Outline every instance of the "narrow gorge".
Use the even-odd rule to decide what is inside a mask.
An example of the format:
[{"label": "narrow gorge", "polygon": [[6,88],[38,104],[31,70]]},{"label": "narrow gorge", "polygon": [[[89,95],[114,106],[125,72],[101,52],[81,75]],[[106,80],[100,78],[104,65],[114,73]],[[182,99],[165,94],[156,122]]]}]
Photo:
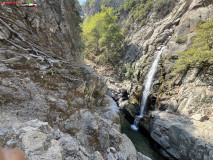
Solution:
[{"label": "narrow gorge", "polygon": [[213,0],[207,0],[69,0],[28,0],[10,1],[12,4],[1,1],[0,12],[0,160],[7,160],[3,150],[16,149],[23,151],[26,160],[184,160],[213,160],[213,101]]},{"label": "narrow gorge", "polygon": [[[105,0],[100,1],[96,0],[88,0],[81,6],[82,14],[82,18],[90,17],[102,11],[101,5],[112,7],[117,17],[117,25],[121,27],[124,37],[123,50],[116,54],[120,54],[114,65],[104,64],[93,57],[89,57],[86,63],[95,69],[104,77],[107,83],[108,87],[107,95],[111,96],[117,103],[120,109],[128,121],[132,124],[132,128],[141,132],[148,132],[151,137],[159,146],[166,159],[197,160],[209,160],[213,159],[213,135],[211,132],[213,121],[212,117],[213,105],[213,61],[212,40],[213,27],[212,23],[213,11],[213,2],[210,0],[167,0],[163,1],[159,0],[154,1],[124,0],[111,1]],[[158,68],[152,79],[151,69],[162,46],[166,46],[162,52],[161,59]],[[98,62],[93,63],[93,60]]]}]

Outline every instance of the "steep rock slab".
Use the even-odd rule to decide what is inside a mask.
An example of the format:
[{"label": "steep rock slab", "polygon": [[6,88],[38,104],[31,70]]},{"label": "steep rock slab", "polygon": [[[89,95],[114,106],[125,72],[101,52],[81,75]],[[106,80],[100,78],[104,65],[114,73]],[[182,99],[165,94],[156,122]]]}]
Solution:
[{"label": "steep rock slab", "polygon": [[158,143],[168,152],[176,158],[179,159],[205,160],[209,160],[213,158],[212,156],[213,148],[213,136],[211,132],[212,128],[212,124],[213,122],[211,118],[209,121],[201,122],[193,120],[188,120],[183,117],[178,116],[174,115],[164,112],[153,112],[152,114],[153,122],[150,131],[152,138]]}]

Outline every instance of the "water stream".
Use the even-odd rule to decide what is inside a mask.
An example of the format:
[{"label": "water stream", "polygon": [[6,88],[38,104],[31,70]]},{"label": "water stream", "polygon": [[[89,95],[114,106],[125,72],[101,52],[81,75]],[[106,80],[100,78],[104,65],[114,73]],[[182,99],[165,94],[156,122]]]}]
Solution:
[{"label": "water stream", "polygon": [[153,62],[151,67],[147,75],[145,80],[144,87],[145,87],[142,94],[142,98],[140,106],[140,116],[139,114],[138,118],[135,118],[134,123],[131,127],[133,130],[138,130],[138,127],[139,121],[144,115],[145,109],[147,102],[148,97],[152,88],[152,85],[153,79],[157,70],[159,61],[160,61],[161,55],[163,51],[166,47],[164,47],[166,46],[162,47],[160,51],[158,51],[158,53],[154,61]]}]

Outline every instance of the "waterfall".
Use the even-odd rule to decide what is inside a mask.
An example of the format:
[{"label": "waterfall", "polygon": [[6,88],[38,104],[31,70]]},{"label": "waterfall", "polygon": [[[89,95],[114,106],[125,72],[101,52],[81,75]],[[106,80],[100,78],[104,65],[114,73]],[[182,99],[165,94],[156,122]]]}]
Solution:
[{"label": "waterfall", "polygon": [[139,127],[139,120],[135,119],[134,122],[133,126],[132,124],[131,127],[132,129],[136,131],[138,131]]},{"label": "waterfall", "polygon": [[[154,77],[157,70],[158,64],[160,60],[161,55],[163,51],[166,47],[164,47],[166,46],[162,47],[160,51],[158,51],[158,53],[146,77],[144,85],[145,87],[142,94],[142,98],[140,108],[140,116],[139,114],[138,118],[142,118],[144,115],[144,111],[146,106],[147,100],[151,90],[152,86],[152,82]],[[137,130],[138,130],[138,128],[139,120],[135,119],[134,124],[135,125],[131,125],[132,129]]]}]

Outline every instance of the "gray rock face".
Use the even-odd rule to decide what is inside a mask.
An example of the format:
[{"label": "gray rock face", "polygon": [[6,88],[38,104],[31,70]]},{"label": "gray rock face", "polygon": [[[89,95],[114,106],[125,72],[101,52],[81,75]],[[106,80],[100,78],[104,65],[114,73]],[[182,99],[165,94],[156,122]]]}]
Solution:
[{"label": "gray rock face", "polygon": [[75,138],[56,129],[51,128],[47,122],[42,122],[38,120],[33,120],[28,122],[20,123],[17,125],[6,128],[0,129],[0,139],[2,144],[6,147],[15,147],[20,149],[24,151],[27,159],[32,160],[39,160],[41,159],[48,160],[52,159],[57,160],[74,160],[72,159],[79,160],[103,160],[103,157],[107,160],[118,159],[125,160],[129,159],[136,160],[151,160],[147,157],[146,157],[139,153],[136,154],[136,151],[132,143],[125,135],[121,135],[117,130],[115,134],[113,134],[114,138],[119,137],[121,141],[116,143],[118,143],[116,149],[114,147],[110,147],[104,152],[103,156],[101,154],[98,150],[93,153],[87,152],[87,149],[82,146],[80,141]]},{"label": "gray rock face", "polygon": [[[25,153],[26,158],[30,160],[38,160],[43,159],[45,160],[54,159],[58,160],[67,159],[71,156],[72,158],[75,157],[78,159],[88,159],[89,154],[88,154],[82,146],[78,143],[76,139],[73,138],[69,135],[53,129],[50,127],[48,123],[39,121],[40,120],[33,120],[25,123],[21,123],[18,125],[14,127],[6,128],[1,130],[1,142],[6,145],[4,146],[11,147],[8,144],[9,141],[14,141],[15,143],[13,147],[18,147],[18,148],[23,150]],[[60,134],[56,139],[55,134],[59,134],[60,132]],[[10,132],[10,136],[6,135]],[[6,131],[7,134],[2,134]]]},{"label": "gray rock face", "polygon": [[[49,1],[35,1],[39,7],[32,8],[34,9],[29,11],[29,8],[19,7],[8,5],[3,6],[1,11],[5,12],[5,17],[7,19],[9,14],[13,13],[11,19],[17,19],[20,21],[14,21],[15,23],[12,27],[17,33],[21,33],[22,36],[26,38],[27,41],[35,45],[37,45],[38,49],[49,55],[54,55],[64,59],[70,60],[77,65],[83,65],[83,55],[77,47],[80,43],[80,31],[78,25],[80,18],[76,9],[75,4],[75,0],[68,1],[66,0],[61,1],[57,0],[51,0]],[[0,29],[0,39],[8,39],[10,34],[11,34],[6,28],[1,26]],[[22,3],[27,3],[29,1],[21,0]],[[16,38],[14,43],[20,43]],[[1,20],[7,21],[6,19]]]},{"label": "gray rock face", "polygon": [[183,117],[181,117],[163,112],[154,112],[152,113],[153,119],[153,123],[151,128],[150,129],[151,135],[153,139],[157,142],[168,152],[176,158],[179,159],[191,159],[196,160],[207,159],[211,159],[211,153],[213,149],[213,137],[211,133],[212,127],[212,119],[206,122],[200,122],[193,120],[187,120]]},{"label": "gray rock face", "polygon": [[[159,70],[156,76],[152,93],[152,96],[157,99],[154,107],[167,111],[165,112],[154,114],[151,120],[148,116],[143,119],[141,124],[148,130],[150,129],[151,134],[154,140],[162,146],[165,150],[178,159],[189,160],[199,160],[206,159],[210,160],[212,157],[212,136],[211,132],[213,124],[212,118],[213,112],[213,97],[212,93],[213,79],[212,64],[199,69],[189,69],[186,73],[176,75],[175,77],[170,74],[173,70],[174,63],[177,58],[177,53],[185,50],[191,46],[193,38],[199,22],[204,22],[210,19],[213,15],[213,2],[210,0],[194,0],[190,1],[180,0],[172,10],[164,17],[156,18],[156,13],[151,13],[148,22],[143,25],[137,24],[139,22],[131,23],[131,26],[126,35],[126,39],[129,45],[125,51],[124,57],[121,60],[121,66],[129,62],[132,64],[133,74],[129,83],[130,89],[124,88],[125,81],[120,83],[118,88],[122,88],[127,89],[130,98],[138,98],[135,93],[141,93],[143,81],[158,50],[162,44],[167,46],[167,48],[162,55],[162,61],[159,66]],[[128,115],[134,116],[137,108],[131,104],[129,106],[130,101],[124,103],[121,99],[118,98],[118,102],[123,106]],[[185,43],[180,44],[176,43],[177,38],[181,37],[186,37]],[[116,90],[115,84],[110,84],[111,90]],[[113,93],[112,97],[116,97]],[[151,121],[151,129],[149,123]],[[127,22],[129,22],[127,16]],[[143,123],[148,122],[148,124]]]},{"label": "gray rock face", "polygon": [[[107,89],[106,85],[101,77],[88,67],[84,66],[83,55],[78,46],[80,44],[79,25],[79,18],[75,4],[76,0],[54,0],[46,1],[36,1],[38,6],[32,9],[13,6],[12,5],[2,7],[4,18],[0,18],[0,120],[0,139],[2,147],[18,148],[24,151],[28,160],[87,160],[92,158],[101,159],[100,157],[111,160],[106,157],[121,156],[124,160],[131,159],[137,160],[137,154],[133,145],[129,139],[120,133],[119,116],[110,106],[108,101],[104,97]],[[131,149],[125,147],[127,144]],[[20,21],[13,21],[17,19]]]}]

